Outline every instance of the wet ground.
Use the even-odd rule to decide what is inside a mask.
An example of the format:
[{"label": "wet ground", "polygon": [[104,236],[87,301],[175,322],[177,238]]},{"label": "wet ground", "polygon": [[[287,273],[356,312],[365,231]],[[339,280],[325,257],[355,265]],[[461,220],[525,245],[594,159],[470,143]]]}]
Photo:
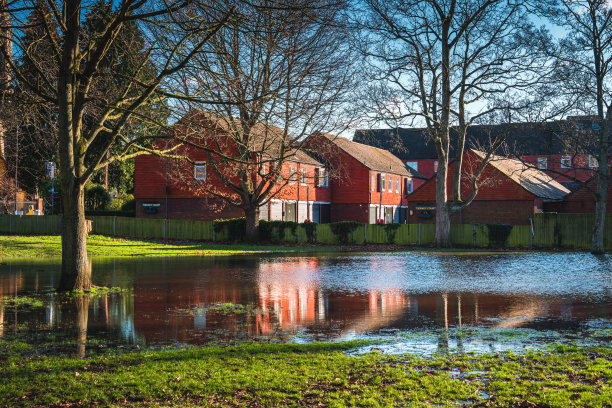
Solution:
[{"label": "wet ground", "polygon": [[585,345],[607,345],[612,339],[612,255],[597,257],[587,253],[429,254],[422,252],[383,253],[185,258],[129,259],[94,259],[92,267],[94,284],[116,288],[110,292],[84,298],[59,296],[53,292],[59,280],[60,262],[13,262],[0,265],[0,336],[45,342],[60,349],[73,347],[86,338],[88,353],[118,346],[123,347],[223,343],[246,340],[307,342],[320,340],[379,339],[385,341],[374,347],[391,354],[408,352],[424,355],[452,352],[483,352],[537,348],[553,343],[569,343]]}]

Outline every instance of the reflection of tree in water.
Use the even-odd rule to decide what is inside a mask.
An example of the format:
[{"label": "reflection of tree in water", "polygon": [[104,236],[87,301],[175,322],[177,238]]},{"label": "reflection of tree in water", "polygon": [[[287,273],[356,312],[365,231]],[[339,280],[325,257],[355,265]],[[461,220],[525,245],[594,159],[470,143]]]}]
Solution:
[{"label": "reflection of tree in water", "polygon": [[76,353],[79,358],[85,358],[86,353],[88,320],[90,300],[91,300],[90,295],[77,295],[74,300],[74,304],[76,308],[76,312],[77,344]]}]

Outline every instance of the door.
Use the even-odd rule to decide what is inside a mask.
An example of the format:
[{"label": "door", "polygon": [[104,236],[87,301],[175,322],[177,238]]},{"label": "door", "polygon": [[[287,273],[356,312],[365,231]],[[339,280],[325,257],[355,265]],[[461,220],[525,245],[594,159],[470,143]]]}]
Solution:
[{"label": "door", "polygon": [[376,224],[377,216],[377,207],[371,206],[370,205],[369,212],[369,223],[372,224]]},{"label": "door", "polygon": [[321,204],[320,207],[320,223],[330,223],[330,204]]},{"label": "door", "polygon": [[320,223],[320,207],[321,205],[317,203],[313,204],[312,203],[312,208],[311,221],[315,223]]},{"label": "door", "polygon": [[393,208],[391,207],[385,207],[384,209],[384,213],[385,217],[384,218],[384,222],[385,224],[389,224],[393,223]]},{"label": "door", "polygon": [[286,203],[285,206],[285,221],[296,222],[296,209],[297,203]]},{"label": "door", "polygon": [[260,220],[270,221],[269,220],[269,203],[266,204],[261,206],[260,205],[259,211],[260,209]]}]

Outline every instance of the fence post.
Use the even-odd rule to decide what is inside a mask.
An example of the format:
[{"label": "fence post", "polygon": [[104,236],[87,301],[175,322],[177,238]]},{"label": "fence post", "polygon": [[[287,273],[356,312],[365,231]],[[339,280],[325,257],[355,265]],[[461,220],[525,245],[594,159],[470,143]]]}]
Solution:
[{"label": "fence post", "polygon": [[534,243],[534,234],[535,236],[534,229],[534,223],[532,218],[530,216],[529,220],[530,224],[530,249],[533,249]]},{"label": "fence post", "polygon": [[116,216],[117,215],[113,216],[113,236],[116,236]]},{"label": "fence post", "polygon": [[9,214],[9,233],[12,233],[12,216],[13,215]]},{"label": "fence post", "polygon": [[476,247],[477,243],[477,229],[476,225],[478,224],[473,224],[473,247]]},{"label": "fence post", "polygon": [[163,239],[166,239],[166,219],[164,219],[163,222]]},{"label": "fence post", "polygon": [[212,239],[214,243],[216,239],[216,235],[214,226],[215,226],[214,222],[213,220],[213,224],[212,227],[213,225],[212,238]]},{"label": "fence post", "polygon": [[421,225],[420,223],[416,225],[418,225],[418,244],[420,247],[421,243]]},{"label": "fence post", "polygon": [[368,224],[366,224],[368,223],[364,224],[364,244],[367,244],[367,232]]}]

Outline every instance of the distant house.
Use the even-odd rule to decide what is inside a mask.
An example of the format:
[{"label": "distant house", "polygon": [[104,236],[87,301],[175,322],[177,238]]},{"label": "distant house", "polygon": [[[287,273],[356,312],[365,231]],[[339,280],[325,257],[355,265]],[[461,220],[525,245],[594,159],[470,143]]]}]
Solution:
[{"label": "distant house", "polygon": [[[586,185],[581,185],[565,197],[565,199],[561,202],[553,202],[545,205],[545,211],[549,212],[570,213],[595,213],[595,198],[589,190],[597,191],[597,181],[595,177],[586,182]],[[608,182],[608,191],[606,212],[609,214],[612,213],[612,178],[610,178]]]},{"label": "distant house", "polygon": [[[136,201],[136,217],[196,220],[211,220],[244,217],[243,209],[229,204],[218,196],[228,197],[235,193],[222,181],[222,177],[237,177],[235,169],[239,162],[228,162],[220,176],[210,163],[219,163],[221,154],[234,158],[237,153],[236,141],[228,135],[225,126],[209,122],[202,132],[189,136],[188,140],[206,148],[199,148],[189,144],[182,145],[175,153],[188,157],[190,162],[151,155],[138,156],[135,160],[134,183],[134,193]],[[270,201],[260,208],[260,218],[267,220],[329,222],[330,204],[327,170],[324,165],[299,149],[288,148],[281,153],[284,160],[278,177],[265,183],[273,184],[267,197]],[[268,126],[257,125],[254,130],[255,134],[251,139],[253,150],[261,157],[250,157],[252,163],[260,163],[259,168],[253,167],[251,179],[258,182],[275,171],[282,141],[277,139],[284,133],[279,129]],[[178,132],[186,132],[180,122],[174,129]],[[199,121],[211,121],[210,116],[203,115],[204,119],[197,117]]]},{"label": "distant house", "polygon": [[317,158],[329,166],[334,176],[330,178],[331,196],[331,221],[357,221],[363,223],[406,223],[406,198],[414,189],[415,182],[422,182],[425,178],[418,172],[408,167],[398,158],[388,151],[348,140],[348,139],[327,134],[318,133],[310,136],[304,144]]},{"label": "distant house", "polygon": [[[542,212],[546,204],[560,203],[571,191],[544,172],[526,166],[519,161],[494,155],[479,177],[477,194],[473,202],[462,210],[455,212],[451,219],[451,223],[473,223],[527,225],[536,213]],[[432,177],[423,186],[407,197],[409,212],[408,223],[435,223],[435,202],[436,178]],[[464,154],[462,172],[462,198],[468,197],[472,191],[471,180],[485,156],[482,152],[469,148]],[[454,160],[449,165],[447,195],[452,198],[452,177],[454,170]]]},{"label": "distant house", "polygon": [[[601,130],[598,124],[592,117],[569,117],[568,119],[543,123],[522,123],[510,125],[474,125],[467,128],[466,148],[475,148],[485,151],[491,140],[501,136],[507,137],[508,151],[497,154],[511,154],[518,153],[520,158],[546,172],[553,178],[572,188],[571,182],[575,179],[585,181],[592,177],[598,168],[598,163],[594,155],[587,154],[583,145],[571,147],[571,141],[584,144],[579,138],[585,138]],[[354,137],[354,141],[389,150],[407,164],[428,178],[432,177],[437,172],[437,155],[434,143],[429,139],[426,128],[397,128],[395,129],[380,129],[356,130]],[[457,136],[451,132],[451,144],[450,159],[455,157],[454,148]]]}]

